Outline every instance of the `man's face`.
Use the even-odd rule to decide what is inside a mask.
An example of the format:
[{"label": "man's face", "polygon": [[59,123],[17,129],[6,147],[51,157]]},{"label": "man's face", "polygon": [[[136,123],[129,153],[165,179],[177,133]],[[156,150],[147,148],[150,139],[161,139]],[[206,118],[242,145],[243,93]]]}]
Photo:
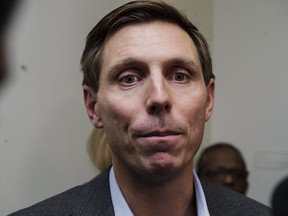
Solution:
[{"label": "man's face", "polygon": [[205,122],[209,119],[213,108],[214,92],[214,83],[212,79],[208,86],[205,85],[197,52],[194,44],[188,34],[176,25],[165,22],[157,21],[150,23],[129,25],[119,30],[109,38],[105,45],[99,84],[99,90],[97,94],[92,92],[91,88],[84,86],[84,100],[90,118],[95,127],[104,127],[112,152],[112,161],[114,169],[129,170],[153,179],[168,177],[186,168],[192,173],[192,160],[202,140]]},{"label": "man's face", "polygon": [[201,179],[214,183],[218,183],[228,187],[241,193],[246,194],[247,189],[248,185],[247,180],[247,174],[240,157],[234,150],[227,148],[221,148],[223,149],[218,149],[207,153],[203,158],[203,165],[204,163],[203,174],[201,174]]}]

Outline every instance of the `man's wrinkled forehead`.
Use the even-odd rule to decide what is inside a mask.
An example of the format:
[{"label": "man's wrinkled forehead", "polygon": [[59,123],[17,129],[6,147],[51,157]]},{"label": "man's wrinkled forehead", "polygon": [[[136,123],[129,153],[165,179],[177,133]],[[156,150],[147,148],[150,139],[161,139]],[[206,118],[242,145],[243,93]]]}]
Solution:
[{"label": "man's wrinkled forehead", "polygon": [[[151,61],[150,57],[154,57],[158,60],[164,63],[182,66],[189,66],[189,68],[193,68],[194,71],[199,71],[202,75],[202,70],[198,53],[194,43],[189,34],[176,24],[175,23],[159,21],[156,21],[138,24],[132,24],[123,26],[108,36],[101,50],[101,66],[103,66],[103,62],[107,62],[107,57],[109,60],[109,65],[113,65],[113,68],[109,69],[112,71],[123,66],[133,66],[141,64],[144,64],[145,58]],[[173,49],[168,52],[166,50],[162,52],[159,49],[156,53],[151,51],[153,47],[164,42]],[[173,40],[173,38],[179,38],[177,39]],[[110,61],[112,57],[113,62]],[[181,38],[181,40],[177,40]]]}]

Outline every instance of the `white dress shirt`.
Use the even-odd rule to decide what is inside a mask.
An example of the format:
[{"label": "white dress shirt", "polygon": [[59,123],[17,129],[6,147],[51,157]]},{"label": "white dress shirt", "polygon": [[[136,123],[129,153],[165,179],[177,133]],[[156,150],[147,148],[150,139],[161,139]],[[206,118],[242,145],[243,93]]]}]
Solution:
[{"label": "white dress shirt", "polygon": [[[114,171],[112,166],[109,174],[110,192],[111,192],[112,202],[114,209],[115,216],[133,216],[133,214],[130,209],[122,193],[115,177]],[[207,205],[205,197],[202,186],[197,175],[195,171],[193,170],[194,185],[196,196],[197,215],[200,216],[210,216]]]}]

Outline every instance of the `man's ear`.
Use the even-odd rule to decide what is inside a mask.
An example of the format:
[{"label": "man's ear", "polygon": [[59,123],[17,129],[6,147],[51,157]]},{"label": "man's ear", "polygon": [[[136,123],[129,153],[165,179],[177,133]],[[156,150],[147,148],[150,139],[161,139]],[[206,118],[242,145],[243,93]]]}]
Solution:
[{"label": "man's ear", "polygon": [[91,87],[84,85],[83,88],[83,94],[84,104],[86,108],[87,113],[90,120],[94,126],[94,127],[98,128],[102,128],[103,127],[103,123],[99,112],[97,101],[97,93],[94,93],[93,89]]},{"label": "man's ear", "polygon": [[206,110],[206,115],[205,120],[208,121],[212,113],[214,105],[215,91],[215,79],[210,79],[209,83],[206,88],[207,88],[207,93]]}]

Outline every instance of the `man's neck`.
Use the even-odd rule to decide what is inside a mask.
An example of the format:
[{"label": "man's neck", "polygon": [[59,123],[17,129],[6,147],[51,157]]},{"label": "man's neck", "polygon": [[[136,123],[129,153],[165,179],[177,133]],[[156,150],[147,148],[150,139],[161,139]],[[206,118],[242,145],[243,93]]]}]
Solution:
[{"label": "man's neck", "polygon": [[116,178],[123,195],[127,203],[134,215],[168,215],[187,216],[196,215],[196,204],[193,184],[192,165],[176,175],[166,180],[158,181],[154,181],[134,173],[124,172],[122,168],[119,173],[116,166],[114,169]]}]

